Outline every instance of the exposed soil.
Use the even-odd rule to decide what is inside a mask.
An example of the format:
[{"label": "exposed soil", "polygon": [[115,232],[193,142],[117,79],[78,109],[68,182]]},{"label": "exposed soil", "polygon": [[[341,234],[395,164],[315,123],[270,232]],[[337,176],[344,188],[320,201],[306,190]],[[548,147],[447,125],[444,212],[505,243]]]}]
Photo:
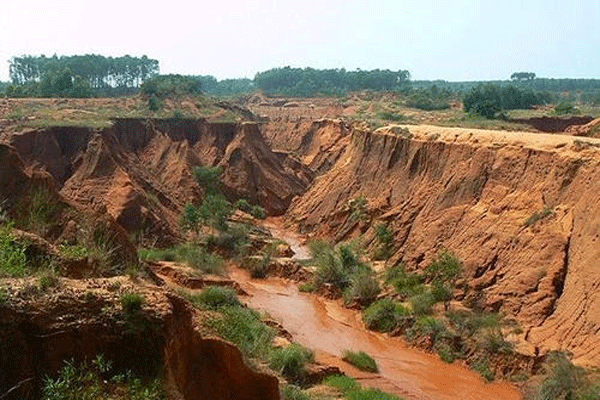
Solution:
[{"label": "exposed soil", "polygon": [[[439,400],[462,399],[472,400],[487,399],[509,400],[521,398],[518,390],[506,383],[498,383],[486,384],[477,373],[457,364],[446,364],[437,357],[406,346],[401,340],[366,330],[360,320],[360,314],[355,311],[344,308],[338,302],[326,300],[316,295],[299,293],[295,286],[277,278],[271,278],[264,280],[250,280],[247,271],[233,270],[230,275],[250,295],[247,299],[248,304],[252,307],[266,312],[278,320],[298,343],[322,353],[318,359],[335,365],[367,387],[375,387],[408,399],[421,400]],[[380,370],[379,374],[361,372],[338,361],[330,356],[340,357],[343,352],[348,349],[365,351],[376,360]]]}]

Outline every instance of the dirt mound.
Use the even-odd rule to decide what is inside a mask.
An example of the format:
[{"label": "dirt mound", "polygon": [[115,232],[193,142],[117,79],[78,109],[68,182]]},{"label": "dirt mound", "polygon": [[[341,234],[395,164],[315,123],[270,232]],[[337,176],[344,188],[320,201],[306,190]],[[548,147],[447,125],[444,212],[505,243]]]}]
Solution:
[{"label": "dirt mound", "polygon": [[209,123],[203,120],[172,119],[160,120],[120,119],[115,121],[111,128],[96,131],[84,128],[53,128],[42,130],[29,130],[10,135],[10,142],[31,170],[45,170],[53,177],[62,195],[80,205],[100,212],[105,211],[130,233],[135,233],[142,242],[167,245],[176,241],[179,234],[178,217],[184,205],[200,198],[202,192],[190,173],[194,165],[221,165],[224,171],[224,190],[231,200],[245,198],[252,203],[260,204],[273,214],[283,214],[294,197],[304,192],[312,178],[310,171],[286,155],[270,152],[257,124]]},{"label": "dirt mound", "polygon": [[565,134],[576,136],[581,136],[596,137],[600,135],[600,118],[594,120],[584,125],[574,125],[569,127],[565,130]]},{"label": "dirt mound", "polygon": [[[372,132],[353,131],[349,146],[333,167],[318,180],[291,208],[289,216],[299,222],[303,231],[333,237],[339,241],[364,233],[364,241],[375,244],[374,226],[379,220],[388,222],[395,236],[393,262],[403,259],[412,268],[424,268],[442,246],[449,249],[464,261],[468,285],[467,298],[483,303],[490,309],[516,316],[525,329],[522,337],[532,345],[531,354],[561,348],[574,352],[576,362],[600,366],[600,338],[596,333],[600,327],[600,298],[594,295],[600,282],[600,273],[596,262],[600,254],[596,241],[599,234],[600,153],[596,148],[600,143],[596,140],[583,150],[568,136],[418,126]],[[349,201],[362,196],[365,200],[363,208]]]},{"label": "dirt mound", "polygon": [[[123,277],[80,281],[61,279],[52,290],[46,291],[39,289],[35,280],[11,281],[7,283],[7,298],[0,306],[0,379],[0,394],[16,387],[5,399],[36,399],[43,378],[48,375],[53,376],[62,367],[65,360],[90,361],[100,354],[113,361],[115,370],[129,370],[145,375],[163,371],[166,388],[172,398],[191,400],[210,398],[255,400],[260,399],[279,399],[277,378],[252,370],[244,364],[240,351],[232,345],[219,339],[205,337],[195,326],[196,312],[187,302],[170,292],[158,287],[140,282],[135,283]],[[146,300],[140,311],[128,312],[121,305],[122,295],[133,292],[140,294]]]}]

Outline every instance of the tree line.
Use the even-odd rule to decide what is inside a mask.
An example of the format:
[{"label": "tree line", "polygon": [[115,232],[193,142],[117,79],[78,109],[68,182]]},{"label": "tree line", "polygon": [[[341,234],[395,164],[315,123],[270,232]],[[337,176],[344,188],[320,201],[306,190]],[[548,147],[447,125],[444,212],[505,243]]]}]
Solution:
[{"label": "tree line", "polygon": [[401,88],[409,82],[410,74],[407,70],[394,71],[377,69],[369,71],[363,70],[347,71],[343,69],[327,69],[321,70],[310,68],[293,68],[289,67],[271,69],[267,71],[257,73],[254,79],[255,86],[269,95],[303,96],[332,95],[367,89],[376,90],[393,90]]},{"label": "tree line", "polygon": [[14,57],[10,60],[9,73],[11,83],[6,90],[7,95],[17,97],[25,96],[40,97],[88,97],[96,95],[118,95],[130,93],[141,86],[144,81],[159,73],[159,62],[146,56],[134,57],[128,55],[121,57],[108,57],[94,54],[69,56],[30,56]]}]

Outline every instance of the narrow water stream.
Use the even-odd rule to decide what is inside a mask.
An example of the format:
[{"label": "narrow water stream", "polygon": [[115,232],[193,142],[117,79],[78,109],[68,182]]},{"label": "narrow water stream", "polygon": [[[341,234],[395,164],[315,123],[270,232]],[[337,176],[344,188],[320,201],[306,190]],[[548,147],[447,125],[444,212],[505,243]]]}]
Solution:
[{"label": "narrow water stream", "polygon": [[[364,374],[355,377],[365,379],[366,386],[376,386],[410,400],[521,400],[520,392],[513,386],[505,382],[485,383],[477,373],[457,363],[449,364],[442,361],[436,356],[417,349],[408,347],[402,340],[367,330],[363,327],[359,312],[347,309],[337,302],[327,300],[313,294],[300,293],[294,284],[278,278],[271,278],[260,280],[251,279],[246,271],[240,269],[230,270],[230,276],[242,286],[249,296],[246,300],[250,307],[266,312],[281,323],[292,335],[298,343],[315,351],[334,356],[339,356],[348,349],[365,351],[375,359],[379,367],[379,376]],[[297,236],[291,233],[271,228],[273,235],[287,241],[293,248],[298,246],[306,250]]]}]

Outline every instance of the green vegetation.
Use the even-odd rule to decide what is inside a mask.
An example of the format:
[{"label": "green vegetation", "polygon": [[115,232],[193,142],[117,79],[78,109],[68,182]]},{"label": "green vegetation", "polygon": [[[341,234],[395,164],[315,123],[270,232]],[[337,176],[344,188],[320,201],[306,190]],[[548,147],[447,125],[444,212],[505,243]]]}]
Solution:
[{"label": "green vegetation", "polygon": [[50,288],[58,286],[59,282],[58,278],[52,273],[44,273],[39,279],[39,283],[41,291],[46,291]]},{"label": "green vegetation", "polygon": [[12,224],[6,224],[1,226],[0,227],[0,276],[21,277],[27,273],[28,269],[28,260],[25,252],[26,248],[23,244],[17,242],[12,232]]},{"label": "green vegetation", "polygon": [[581,400],[590,400],[600,398],[600,382],[594,382],[583,368],[574,366],[565,354],[560,352],[555,352],[550,354],[544,367],[544,378],[539,387],[535,396],[534,400],[551,400],[558,399]]},{"label": "green vegetation", "polygon": [[92,54],[88,55],[62,56],[60,57],[32,56],[13,57],[10,61],[9,72],[12,83],[6,90],[6,94],[11,97],[80,97],[124,95],[132,92],[141,85],[144,81],[158,73],[159,65],[158,61],[144,56],[139,58],[127,56],[115,58]]},{"label": "green vegetation", "polygon": [[348,220],[353,223],[355,222],[362,221],[366,220],[367,216],[366,209],[367,204],[367,200],[362,196],[353,199],[348,202],[350,213]]},{"label": "green vegetation", "polygon": [[393,234],[389,227],[388,223],[382,222],[375,225],[375,231],[377,243],[377,247],[374,253],[374,260],[386,260],[392,255],[393,251]]},{"label": "green vegetation", "polygon": [[255,219],[266,219],[266,212],[264,208],[260,206],[256,205],[252,206],[246,199],[239,199],[233,205],[234,209],[238,209],[252,215]]},{"label": "green vegetation", "polygon": [[145,298],[138,293],[132,292],[127,292],[121,295],[121,304],[123,309],[126,314],[131,314],[141,310],[143,305],[145,302]]},{"label": "green vegetation", "polygon": [[139,258],[143,261],[155,262],[158,261],[175,261],[187,264],[188,266],[201,273],[212,274],[218,275],[223,273],[224,261],[222,257],[205,249],[202,245],[193,243],[185,243],[174,247],[162,249],[158,249],[154,248],[148,249],[143,248],[138,250]]},{"label": "green vegetation", "polygon": [[226,287],[211,286],[204,289],[201,293],[196,295],[186,296],[192,303],[200,308],[215,310],[225,307],[242,306],[234,290]]},{"label": "green vegetation", "polygon": [[56,378],[46,377],[42,387],[43,399],[48,400],[101,400],[118,399],[145,400],[163,400],[165,396],[160,379],[151,380],[138,378],[129,371],[119,374],[115,373],[111,362],[99,355],[91,364],[84,363],[78,364],[73,361],[67,361]]},{"label": "green vegetation", "polygon": [[463,103],[465,111],[477,114],[489,119],[495,118],[498,113],[504,110],[519,109],[528,109],[535,105],[545,104],[551,99],[546,95],[536,93],[529,89],[523,89],[513,86],[499,86],[491,84],[485,84],[472,89],[469,93],[464,96]]},{"label": "green vegetation", "polygon": [[267,359],[272,350],[272,346],[271,342],[275,335],[274,329],[264,324],[261,319],[259,314],[255,311],[237,306],[231,307],[221,307],[219,310],[220,315],[207,322],[208,326],[215,330],[221,337],[237,345],[247,358],[257,358],[263,360]]},{"label": "green vegetation", "polygon": [[40,186],[31,191],[30,196],[28,214],[27,228],[42,235],[43,236],[47,228],[56,218],[57,214],[61,211],[62,207],[59,202],[57,196],[46,187]]},{"label": "green vegetation", "polygon": [[276,371],[289,380],[295,383],[302,383],[306,376],[306,365],[309,363],[314,361],[314,356],[312,352],[296,343],[294,343],[286,347],[274,349],[270,357],[270,366]]},{"label": "green vegetation", "polygon": [[280,395],[282,400],[311,400],[312,398],[298,387],[294,385],[284,384],[280,390]]},{"label": "green vegetation", "polygon": [[353,379],[346,376],[330,376],[323,382],[327,385],[339,391],[343,395],[345,399],[352,400],[402,400],[396,396],[386,393],[376,389],[362,389],[359,383],[358,383]]},{"label": "green vegetation", "polygon": [[366,306],[372,302],[380,292],[379,284],[370,266],[361,261],[360,250],[358,244],[346,243],[341,243],[334,248],[326,242],[320,241],[316,241],[309,244],[312,255],[312,263],[316,264],[316,269],[314,279],[314,283],[317,288],[326,285],[330,285],[334,288],[343,292],[346,303],[356,302],[360,305]]},{"label": "green vegetation", "polygon": [[575,107],[572,103],[566,102],[562,102],[557,105],[556,105],[554,109],[554,113],[558,115],[564,115],[579,114],[580,110]]},{"label": "green vegetation", "polygon": [[555,214],[554,210],[550,207],[546,206],[541,210],[534,212],[523,224],[527,227],[531,226],[537,222],[553,216],[555,215]]},{"label": "green vegetation", "polygon": [[365,310],[363,314],[363,321],[368,329],[369,329],[381,332],[389,332],[394,330],[402,318],[410,314],[409,310],[400,304],[390,299],[385,298],[374,303]]},{"label": "green vegetation", "polygon": [[361,351],[357,352],[347,350],[343,353],[342,360],[347,362],[353,365],[359,369],[363,371],[373,372],[377,372],[378,368],[376,363],[374,359],[366,353]]},{"label": "green vegetation", "polygon": [[283,67],[257,73],[254,79],[255,86],[269,95],[300,96],[299,97],[307,96],[339,94],[367,89],[376,90],[392,90],[401,88],[409,83],[410,73],[405,70],[396,71],[384,70],[361,71],[363,70],[349,71],[342,69],[319,70],[311,68],[297,68]]}]

